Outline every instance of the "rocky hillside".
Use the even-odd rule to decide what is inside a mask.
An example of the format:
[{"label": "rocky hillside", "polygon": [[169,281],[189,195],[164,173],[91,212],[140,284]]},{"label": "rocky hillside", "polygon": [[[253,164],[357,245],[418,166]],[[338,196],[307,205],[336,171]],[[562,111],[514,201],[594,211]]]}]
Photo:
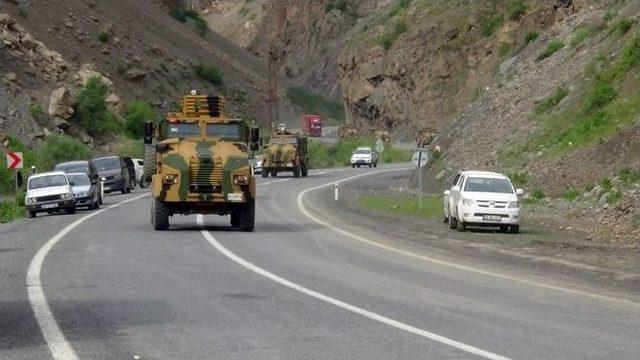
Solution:
[{"label": "rocky hillside", "polygon": [[[153,105],[160,114],[175,106],[177,98],[194,87],[204,92],[221,91],[231,99],[231,109],[235,114],[258,120],[263,120],[265,72],[261,62],[213,31],[199,28],[191,20],[180,22],[170,15],[172,8],[162,1],[147,0],[137,1],[107,1],[75,0],[31,2],[14,0],[3,3],[0,9],[0,77],[0,132],[16,135],[25,142],[32,143],[50,132],[67,132],[82,138],[87,143],[93,146],[93,141],[71,121],[78,90],[93,76],[100,76],[109,89],[107,101],[116,112],[124,103],[133,99],[142,99]],[[199,66],[217,67],[222,75],[222,84],[214,84],[199,76],[197,70]]]}]

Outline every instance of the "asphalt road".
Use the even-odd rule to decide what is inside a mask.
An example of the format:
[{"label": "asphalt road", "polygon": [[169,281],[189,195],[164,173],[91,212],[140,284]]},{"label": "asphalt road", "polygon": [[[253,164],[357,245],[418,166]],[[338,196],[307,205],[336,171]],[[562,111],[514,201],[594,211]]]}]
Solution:
[{"label": "asphalt road", "polygon": [[142,192],[108,197],[107,206],[126,200],[124,204],[77,221],[92,213],[82,212],[75,215],[44,216],[0,226],[0,359],[52,359],[52,348],[58,359],[408,359],[640,359],[640,304],[561,279],[510,271],[508,267],[458,258],[455,253],[429,253],[398,238],[381,237],[374,232],[348,226],[348,218],[333,219],[328,199],[334,195],[330,188],[312,188],[362,174],[382,180],[400,170],[384,169],[348,169],[314,172],[306,179],[260,179],[256,232],[242,233],[229,229],[226,218],[207,216],[202,220],[195,216],[173,218],[171,231],[153,232],[148,223],[149,197]]}]

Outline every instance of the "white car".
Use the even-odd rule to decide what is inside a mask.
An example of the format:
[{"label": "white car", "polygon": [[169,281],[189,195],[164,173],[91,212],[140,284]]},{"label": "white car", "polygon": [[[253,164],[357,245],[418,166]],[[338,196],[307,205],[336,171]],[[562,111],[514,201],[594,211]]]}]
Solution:
[{"label": "white car", "polygon": [[358,147],[353,153],[350,159],[350,163],[351,167],[358,167],[366,165],[370,167],[377,167],[378,160],[378,156],[376,152],[369,147]]},{"label": "white car", "polygon": [[444,192],[443,205],[444,220],[452,230],[456,228],[461,231],[465,230],[467,226],[498,227],[504,232],[518,233],[520,224],[520,205],[518,196],[524,193],[522,189],[516,189],[508,177],[499,173],[479,171],[465,171],[457,174],[450,189]]},{"label": "white car", "polygon": [[144,165],[144,161],[141,159],[132,159],[134,166],[136,178],[136,183],[142,185],[142,181]]},{"label": "white car", "polygon": [[29,217],[34,218],[38,212],[51,212],[59,210],[63,210],[72,215],[76,211],[74,194],[71,185],[65,172],[59,171],[37,174],[29,177],[27,183],[27,190],[25,198],[25,204]]}]

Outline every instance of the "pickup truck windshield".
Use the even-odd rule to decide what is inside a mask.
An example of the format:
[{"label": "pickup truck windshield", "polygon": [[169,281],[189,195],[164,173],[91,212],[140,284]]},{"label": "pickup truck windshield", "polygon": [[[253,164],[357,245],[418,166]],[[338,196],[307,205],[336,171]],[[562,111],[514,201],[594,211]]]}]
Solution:
[{"label": "pickup truck windshield", "polygon": [[368,155],[372,152],[369,150],[357,150],[356,149],[355,154],[363,154]]},{"label": "pickup truck windshield", "polygon": [[469,192],[479,192],[502,193],[514,193],[513,187],[509,180],[501,178],[489,178],[471,177],[466,180],[464,191]]},{"label": "pickup truck windshield", "polygon": [[63,175],[53,175],[49,176],[45,176],[29,179],[29,188],[30,190],[43,188],[61,186],[68,185],[67,178]]},{"label": "pickup truck windshield", "polygon": [[116,157],[111,157],[107,158],[104,158],[96,159],[93,161],[98,171],[111,170],[120,168],[120,162],[118,158]]}]

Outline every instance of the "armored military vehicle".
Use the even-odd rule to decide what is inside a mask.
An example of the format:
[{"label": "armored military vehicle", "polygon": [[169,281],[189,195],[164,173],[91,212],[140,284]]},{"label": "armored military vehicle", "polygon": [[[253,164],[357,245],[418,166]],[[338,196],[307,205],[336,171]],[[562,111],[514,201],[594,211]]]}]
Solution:
[{"label": "armored military vehicle", "polygon": [[293,172],[294,178],[305,177],[308,175],[309,163],[307,153],[307,139],[305,136],[290,133],[283,129],[279,129],[275,133],[271,134],[269,142],[266,146],[262,166],[262,176],[266,178],[270,175],[275,176],[281,172]]},{"label": "armored military vehicle", "polygon": [[183,96],[181,103],[181,111],[169,113],[166,118],[158,124],[149,122],[145,124],[145,149],[144,176],[151,184],[152,197],[151,216],[151,224],[155,230],[166,230],[169,226],[169,218],[175,214],[206,214],[231,215],[231,225],[242,231],[253,231],[254,225],[256,192],[254,179],[249,162],[249,150],[257,150],[259,141],[259,129],[250,127],[240,119],[230,118],[223,114],[224,101],[222,97],[198,95],[194,91],[191,95]]}]

